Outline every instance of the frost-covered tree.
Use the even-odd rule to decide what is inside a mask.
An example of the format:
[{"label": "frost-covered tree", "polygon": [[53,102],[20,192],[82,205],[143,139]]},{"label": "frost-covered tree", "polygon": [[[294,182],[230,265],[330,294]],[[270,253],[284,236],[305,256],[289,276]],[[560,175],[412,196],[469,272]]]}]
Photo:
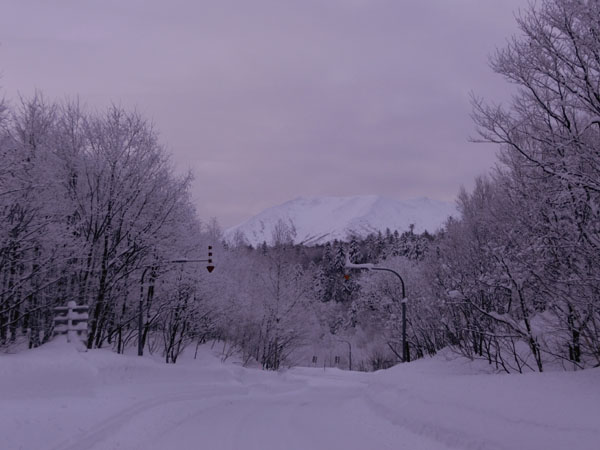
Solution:
[{"label": "frost-covered tree", "polygon": [[174,256],[174,252],[191,252],[194,245],[186,243],[184,237],[192,235],[198,221],[187,195],[190,178],[175,176],[152,127],[140,115],[112,106],[104,114],[87,112],[76,102],[51,103],[38,93],[30,99],[22,99],[17,107],[3,110],[0,120],[0,151],[3,163],[0,172],[0,342],[4,345],[15,343],[20,335],[26,336],[30,346],[36,346],[51,338],[53,307],[73,300],[90,306],[89,346],[100,346],[115,339],[120,352],[130,337],[136,309],[140,276],[146,267]]},{"label": "frost-covered tree", "polygon": [[52,317],[49,311],[56,301],[57,290],[65,285],[61,273],[65,263],[65,256],[71,248],[66,230],[59,225],[66,212],[59,180],[59,166],[53,150],[53,129],[56,122],[56,108],[50,104],[38,93],[30,100],[23,99],[17,108],[0,116],[0,149],[3,166],[0,181],[0,345],[15,342],[19,331],[28,337],[30,347],[38,345],[51,337]]},{"label": "frost-covered tree", "polygon": [[522,35],[514,38],[492,58],[492,68],[516,85],[517,91],[512,103],[507,107],[486,104],[479,100],[475,101],[475,117],[482,140],[499,144],[503,147],[501,160],[506,168],[501,178],[507,201],[521,215],[512,224],[530,238],[513,249],[510,261],[521,261],[517,276],[527,273],[536,279],[536,296],[541,300],[537,308],[547,312],[547,320],[561,338],[548,343],[547,350],[560,358],[565,357],[577,366],[585,365],[585,359],[600,363],[598,284],[600,261],[600,157],[597,150],[600,142],[600,25],[597,19],[600,7],[597,1],[560,0],[544,0],[517,18]]}]

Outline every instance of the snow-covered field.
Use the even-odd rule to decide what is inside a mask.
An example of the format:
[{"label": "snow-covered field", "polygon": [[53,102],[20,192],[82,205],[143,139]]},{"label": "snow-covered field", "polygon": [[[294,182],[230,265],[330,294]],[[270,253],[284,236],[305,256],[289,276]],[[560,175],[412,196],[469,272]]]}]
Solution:
[{"label": "snow-covered field", "polygon": [[485,366],[443,356],[416,362],[375,373],[347,372],[335,369],[297,368],[278,373],[243,368],[234,363],[221,363],[208,346],[201,350],[196,360],[189,358],[169,367],[156,359],[117,355],[101,349],[80,354],[66,343],[54,342],[35,350],[0,357],[0,449],[205,449],[276,450],[311,449],[425,449],[598,450],[600,446],[600,369],[571,373],[553,373],[518,375],[485,374]]}]

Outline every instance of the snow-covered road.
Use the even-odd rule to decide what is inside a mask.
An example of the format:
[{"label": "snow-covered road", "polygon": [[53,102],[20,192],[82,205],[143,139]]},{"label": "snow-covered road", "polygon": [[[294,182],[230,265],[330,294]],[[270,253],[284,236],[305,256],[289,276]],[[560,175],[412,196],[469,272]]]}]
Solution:
[{"label": "snow-covered road", "polygon": [[69,450],[92,449],[237,449],[241,450],[300,449],[419,449],[546,450],[598,450],[600,439],[600,371],[596,369],[577,373],[528,374],[523,376],[489,375],[461,361],[446,361],[441,358],[417,362],[373,374],[316,369],[298,368],[278,374],[221,363],[206,348],[198,360],[188,360],[174,366],[167,366],[151,359],[117,355],[104,351],[77,353],[63,346],[50,346],[35,351],[0,357],[0,448]]},{"label": "snow-covered road", "polygon": [[112,409],[99,406],[96,411],[92,401],[83,413],[95,416],[97,411],[104,411],[110,415],[96,421],[90,416],[89,425],[50,448],[58,450],[101,449],[242,449],[246,450],[287,449],[383,449],[444,449],[448,447],[425,436],[413,433],[394,424],[384,415],[375,414],[366,393],[368,385],[365,381],[348,380],[343,372],[335,371],[324,378],[321,371],[315,371],[318,376],[314,380],[314,374],[274,376],[263,373],[263,383],[252,380],[245,386],[243,380],[221,383],[217,381],[178,383],[174,386],[169,382],[149,383],[141,386],[129,385],[127,389],[105,387],[99,395],[107,399],[130,398],[124,407]]},{"label": "snow-covered road", "polygon": [[[191,394],[187,400],[170,400],[158,406],[148,408],[133,417],[127,411],[126,423],[120,426],[118,430],[101,427],[83,438],[79,438],[67,449],[94,448],[170,449],[248,449],[253,450],[276,449],[382,449],[435,449],[448,448],[431,440],[398,428],[385,419],[368,413],[368,409],[355,398],[353,390],[337,389],[324,391],[319,389],[304,389],[289,394],[281,393],[249,392],[245,395],[233,394],[227,390],[220,392],[221,397],[207,400],[203,394]],[[98,441],[96,447],[87,445]]]}]

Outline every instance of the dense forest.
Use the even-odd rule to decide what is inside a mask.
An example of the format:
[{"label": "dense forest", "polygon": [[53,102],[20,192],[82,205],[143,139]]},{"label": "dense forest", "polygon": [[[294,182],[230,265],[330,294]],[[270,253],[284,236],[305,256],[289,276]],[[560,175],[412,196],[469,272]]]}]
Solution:
[{"label": "dense forest", "polygon": [[[0,104],[0,345],[6,351],[40,346],[52,338],[54,309],[70,300],[89,306],[87,348],[111,347],[117,352],[134,351],[140,338],[144,349],[175,363],[182,350],[207,341],[220,346],[224,358],[236,353],[247,363],[275,370],[294,364],[324,364],[369,371],[401,361],[400,286],[396,279],[380,273],[349,271],[344,267],[347,254],[353,263],[369,262],[398,271],[406,283],[408,302],[408,342],[410,359],[420,358],[448,347],[470,358],[483,358],[500,371],[517,372],[558,367],[571,370],[600,365],[600,31],[598,2],[548,1],[518,19],[521,34],[493,55],[492,68],[516,86],[512,103],[503,107],[472,99],[479,140],[499,147],[498,167],[458,195],[459,217],[449,219],[442,230],[417,235],[413,230],[391,230],[314,247],[294,245],[294,228],[280,221],[270,241],[256,248],[245,245],[243,236],[226,243],[216,220],[200,220],[190,199],[191,175],[176,175],[152,125],[139,114],[114,106],[102,112],[88,111],[76,101],[52,102],[39,93],[16,104]],[[201,263],[179,261],[205,258],[210,244],[216,270],[209,274]]]}]

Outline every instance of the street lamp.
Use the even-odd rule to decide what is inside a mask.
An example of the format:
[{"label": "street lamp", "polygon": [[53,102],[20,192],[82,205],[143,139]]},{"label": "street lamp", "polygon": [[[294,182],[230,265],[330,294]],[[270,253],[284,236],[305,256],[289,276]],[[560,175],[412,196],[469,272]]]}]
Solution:
[{"label": "street lamp", "polygon": [[400,281],[402,289],[402,298],[401,302],[402,308],[402,356],[403,362],[407,362],[408,358],[408,345],[406,337],[406,310],[407,300],[404,281],[400,275],[395,271],[388,268],[376,267],[371,263],[355,264],[350,262],[349,255],[346,256],[345,268],[352,269],[356,269],[380,271],[384,271],[392,273],[397,276]]},{"label": "street lamp", "polygon": [[[143,331],[143,298],[144,282],[145,276],[148,270],[154,268],[154,269],[158,268],[158,265],[154,265],[146,266],[142,272],[140,294],[138,310],[138,356],[143,356],[143,343],[142,339]],[[212,246],[208,246],[208,259],[175,259],[162,262],[162,264],[179,264],[203,262],[208,262],[207,269],[211,274],[215,267],[212,263]]]}]

